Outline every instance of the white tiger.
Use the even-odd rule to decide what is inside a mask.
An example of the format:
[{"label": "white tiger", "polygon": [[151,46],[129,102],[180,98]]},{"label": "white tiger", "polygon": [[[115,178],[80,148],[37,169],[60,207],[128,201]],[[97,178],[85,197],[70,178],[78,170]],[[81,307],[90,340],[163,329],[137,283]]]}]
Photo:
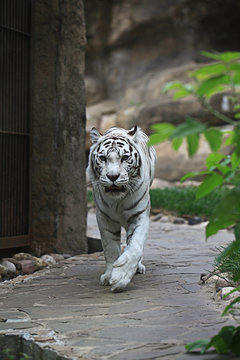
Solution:
[{"label": "white tiger", "polygon": [[[106,270],[99,280],[102,285],[111,285],[111,291],[121,291],[129,284],[136,271],[145,273],[145,268],[141,261],[145,242],[147,238],[149,223],[150,200],[149,189],[153,179],[155,167],[156,157],[154,148],[147,146],[148,136],[138,127],[136,126],[129,131],[116,127],[111,128],[102,135],[94,127],[90,133],[92,144],[90,149],[88,171],[89,178],[92,183],[94,199],[96,204],[96,215],[101,237],[106,263]],[[126,228],[127,247],[121,255],[120,237],[121,239],[121,227]]]}]

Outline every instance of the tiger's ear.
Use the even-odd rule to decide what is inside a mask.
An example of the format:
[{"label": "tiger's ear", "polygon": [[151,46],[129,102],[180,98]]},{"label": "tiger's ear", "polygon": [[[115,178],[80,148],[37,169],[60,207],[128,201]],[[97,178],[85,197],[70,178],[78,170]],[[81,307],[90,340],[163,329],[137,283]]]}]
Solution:
[{"label": "tiger's ear", "polygon": [[96,143],[102,135],[95,127],[93,127],[90,132],[90,136],[92,144]]},{"label": "tiger's ear", "polygon": [[138,141],[141,136],[141,132],[142,132],[140,128],[136,125],[132,128],[132,129],[128,131],[128,135],[130,135],[135,142],[139,142]]},{"label": "tiger's ear", "polygon": [[139,126],[135,125],[129,132],[128,130],[128,135],[130,135],[135,143],[141,144],[145,144],[146,145],[148,141],[148,137],[142,130]]},{"label": "tiger's ear", "polygon": [[138,129],[138,127],[136,124],[132,129],[128,131],[128,133],[130,136],[134,136]]}]

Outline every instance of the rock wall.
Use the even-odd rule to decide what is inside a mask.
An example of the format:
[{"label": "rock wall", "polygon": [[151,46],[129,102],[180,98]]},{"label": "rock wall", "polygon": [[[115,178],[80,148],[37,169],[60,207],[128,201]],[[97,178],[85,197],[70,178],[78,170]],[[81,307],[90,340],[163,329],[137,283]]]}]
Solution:
[{"label": "rock wall", "polygon": [[40,0],[34,3],[34,19],[33,26],[34,30],[33,53],[33,119],[32,188],[33,248],[35,253],[39,255],[43,253],[56,252],[73,254],[87,252],[86,229],[86,194],[85,171],[85,98],[83,73],[84,75],[84,61],[86,41],[82,1],[76,0],[68,1]]},{"label": "rock wall", "polygon": [[[123,0],[119,1],[107,0],[98,1],[90,0],[84,0],[88,43],[86,58],[87,119],[87,135],[92,125],[103,131],[110,126],[116,125],[131,128],[136,122],[149,134],[150,125],[159,122],[182,123],[186,114],[215,125],[220,125],[219,120],[210,115],[193,99],[185,99],[173,102],[170,95],[162,95],[162,87],[167,81],[176,80],[187,81],[187,72],[197,67],[207,60],[200,55],[201,50],[212,51],[239,51],[238,16],[240,9],[240,3],[234,0],[217,0],[213,3],[209,0]],[[159,173],[168,173],[158,162]],[[216,106],[221,106],[221,98]],[[91,145],[87,139],[87,149]]]},{"label": "rock wall", "polygon": [[[93,88],[93,81],[98,92],[98,98],[88,97],[89,103],[95,102],[106,97],[117,99],[125,107],[127,102],[137,102],[159,97],[159,93],[152,93],[160,76],[166,75],[166,71],[190,63],[197,63],[203,61],[199,51],[206,50],[214,50],[218,51],[231,50],[239,50],[238,21],[238,15],[240,8],[240,3],[234,0],[217,0],[213,3],[209,0],[194,1],[190,0],[124,0],[118,1],[104,0],[100,1],[86,0],[84,4],[85,8],[88,45],[86,61],[86,73],[90,80]],[[135,85],[141,84],[140,88],[135,89]],[[136,90],[137,94],[133,94],[132,90]]]}]

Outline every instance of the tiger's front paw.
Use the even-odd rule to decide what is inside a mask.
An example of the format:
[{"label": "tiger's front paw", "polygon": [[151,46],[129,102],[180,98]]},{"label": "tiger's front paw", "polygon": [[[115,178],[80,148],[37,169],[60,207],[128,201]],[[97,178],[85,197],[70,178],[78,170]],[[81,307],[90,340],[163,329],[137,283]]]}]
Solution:
[{"label": "tiger's front paw", "polygon": [[138,261],[130,256],[127,252],[124,252],[117,260],[113,265],[113,268],[111,278],[109,282],[109,283],[112,287],[111,286],[111,291],[115,292],[119,292],[124,290],[124,289],[130,282],[132,278],[136,272],[138,265]]},{"label": "tiger's front paw", "polygon": [[135,271],[139,274],[145,274],[146,270],[146,267],[142,264],[141,260],[140,260],[137,267],[137,271]]}]

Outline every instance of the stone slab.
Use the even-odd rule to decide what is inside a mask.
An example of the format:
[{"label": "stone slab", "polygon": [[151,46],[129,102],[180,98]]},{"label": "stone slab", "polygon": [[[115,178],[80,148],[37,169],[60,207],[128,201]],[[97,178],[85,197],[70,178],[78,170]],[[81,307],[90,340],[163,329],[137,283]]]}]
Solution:
[{"label": "stone slab", "polygon": [[[109,287],[100,287],[99,278],[104,269],[104,259],[102,253],[75,256],[49,268],[23,278],[19,277],[0,284],[0,334],[11,333],[27,336],[33,340],[44,338],[38,345],[57,351],[60,355],[70,359],[87,359],[148,360],[152,359],[191,360],[197,358],[192,354],[186,354],[184,347],[186,343],[202,338],[209,338],[216,334],[223,325],[236,324],[231,317],[220,317],[225,304],[213,300],[209,289],[198,284],[201,273],[211,269],[213,258],[218,252],[217,248],[230,242],[233,236],[230,232],[223,231],[206,242],[204,234],[205,224],[195,226],[167,224],[159,222],[151,222],[149,240],[146,245],[144,260],[147,270],[145,275],[137,274],[123,293],[111,293]],[[89,228],[87,236],[96,236],[97,230],[94,214],[90,213],[88,219]],[[207,358],[213,360],[220,359],[217,355],[210,353]],[[197,359],[207,359],[199,355]],[[234,359],[231,355],[228,359]]]}]

